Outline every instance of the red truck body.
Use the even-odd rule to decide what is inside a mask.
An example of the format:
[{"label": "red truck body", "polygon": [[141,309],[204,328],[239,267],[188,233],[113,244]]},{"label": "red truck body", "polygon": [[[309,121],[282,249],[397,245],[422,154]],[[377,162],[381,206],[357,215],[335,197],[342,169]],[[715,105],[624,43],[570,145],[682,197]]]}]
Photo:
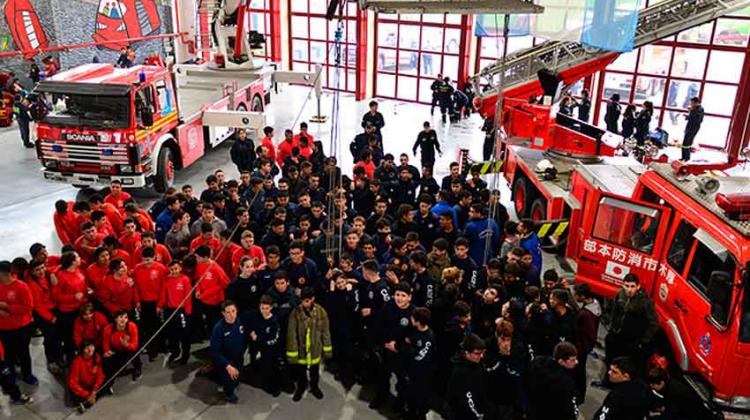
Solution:
[{"label": "red truck body", "polygon": [[126,69],[116,68],[109,64],[87,64],[61,73],[39,83],[35,90],[45,95],[53,109],[37,127],[37,154],[42,165],[45,179],[81,186],[96,185],[107,185],[113,180],[120,180],[125,187],[142,187],[152,185],[161,192],[173,183],[175,169],[185,168],[200,158],[211,148],[231,135],[231,130],[206,127],[202,119],[206,110],[242,110],[263,111],[265,97],[262,77],[228,92],[220,86],[212,90],[205,87],[193,90],[188,86],[179,87],[170,71],[161,66],[138,66]]}]

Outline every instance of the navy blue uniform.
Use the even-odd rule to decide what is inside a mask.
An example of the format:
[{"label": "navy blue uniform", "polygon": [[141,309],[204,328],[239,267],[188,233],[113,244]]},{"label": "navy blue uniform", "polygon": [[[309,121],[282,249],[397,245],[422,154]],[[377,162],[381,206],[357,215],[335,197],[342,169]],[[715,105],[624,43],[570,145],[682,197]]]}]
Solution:
[{"label": "navy blue uniform", "polygon": [[244,354],[246,350],[248,341],[248,333],[239,316],[233,324],[229,324],[223,319],[219,320],[215,325],[212,331],[210,342],[210,346],[212,359],[216,367],[217,380],[222,386],[225,393],[229,398],[234,397],[234,391],[239,381],[231,379],[226,369],[229,364],[239,370],[242,370]]}]

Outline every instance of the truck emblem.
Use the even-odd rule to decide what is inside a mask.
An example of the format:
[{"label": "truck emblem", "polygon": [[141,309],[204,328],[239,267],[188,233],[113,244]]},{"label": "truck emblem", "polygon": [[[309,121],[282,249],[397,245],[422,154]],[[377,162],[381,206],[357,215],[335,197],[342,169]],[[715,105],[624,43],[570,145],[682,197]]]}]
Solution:
[{"label": "truck emblem", "polygon": [[709,356],[711,352],[712,348],[712,342],[710,336],[708,332],[700,338],[699,343],[699,348],[701,352],[705,356]]},{"label": "truck emblem", "polygon": [[625,278],[625,277],[630,271],[630,267],[611,261],[607,261],[606,269],[605,274],[616,278],[621,280]]},{"label": "truck emblem", "polygon": [[66,133],[64,136],[64,139],[69,141],[84,142],[97,142],[97,136],[93,134]]},{"label": "truck emblem", "polygon": [[661,283],[659,289],[659,297],[662,301],[666,301],[668,296],[668,287],[666,283]]}]

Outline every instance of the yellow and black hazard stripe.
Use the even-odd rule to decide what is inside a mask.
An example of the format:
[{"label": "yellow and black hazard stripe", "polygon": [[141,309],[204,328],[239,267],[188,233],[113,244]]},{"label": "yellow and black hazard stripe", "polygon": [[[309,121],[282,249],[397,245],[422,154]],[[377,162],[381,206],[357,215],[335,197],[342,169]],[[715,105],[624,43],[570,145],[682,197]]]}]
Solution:
[{"label": "yellow and black hazard stripe", "polygon": [[136,140],[140,141],[146,138],[148,133],[152,135],[160,131],[164,126],[177,120],[177,112],[172,112],[166,116],[159,119],[155,121],[153,125],[146,130],[138,130],[136,134]]},{"label": "yellow and black hazard stripe", "polygon": [[569,225],[569,219],[562,219],[560,220],[555,220],[538,222],[536,223],[537,229],[536,229],[538,237],[541,238],[549,236],[551,237],[555,237],[563,235],[566,232]]},{"label": "yellow and black hazard stripe", "polygon": [[501,173],[504,161],[496,161],[494,162],[484,162],[474,163],[470,165],[468,172],[470,173],[476,169],[478,169],[480,174],[483,175],[494,173]]}]

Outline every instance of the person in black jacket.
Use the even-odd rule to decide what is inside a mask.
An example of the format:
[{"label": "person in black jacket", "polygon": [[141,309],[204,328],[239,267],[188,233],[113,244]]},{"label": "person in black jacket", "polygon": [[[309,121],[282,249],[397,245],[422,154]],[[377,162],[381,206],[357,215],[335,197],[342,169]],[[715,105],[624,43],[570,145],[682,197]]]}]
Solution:
[{"label": "person in black jacket", "polygon": [[256,159],[255,146],[252,140],[248,138],[246,130],[241,129],[237,131],[235,140],[230,151],[231,161],[237,166],[238,172],[247,171],[252,171],[254,168],[254,163]]},{"label": "person in black jacket", "polygon": [[513,341],[514,327],[512,323],[506,320],[501,320],[497,324],[493,335],[485,339],[487,350],[482,364],[484,369],[486,385],[496,420],[505,420],[516,419],[524,412],[526,395],[525,394],[523,377],[525,361],[521,352],[514,351]]},{"label": "person in black jacket", "polygon": [[408,384],[407,391],[407,420],[425,420],[428,409],[429,392],[436,365],[436,343],[434,333],[429,326],[431,314],[428,308],[418,307],[412,312],[411,319],[412,331],[407,340],[408,346],[406,350],[407,354],[406,367]]},{"label": "person in black jacket", "polygon": [[552,357],[546,356],[540,356],[535,358],[530,365],[528,377],[528,406],[527,419],[532,420],[578,420],[578,410],[575,397],[575,385],[572,375],[573,370],[577,364],[577,350],[573,344],[566,342],[561,342],[555,346]]},{"label": "person in black jacket", "polygon": [[413,152],[416,157],[417,149],[419,148],[421,152],[421,166],[426,167],[433,168],[435,161],[435,152],[436,150],[441,157],[442,153],[436,131],[432,129],[429,122],[425,121],[423,124],[423,130],[419,133],[415,143],[414,142]]},{"label": "person in black jacket", "polygon": [[367,353],[366,356],[370,361],[369,365],[365,364],[365,374],[372,378],[377,373],[373,370],[374,364],[372,361],[378,360],[375,350],[382,341],[382,310],[386,303],[392,299],[385,280],[381,279],[379,273],[379,264],[374,260],[367,260],[362,265],[362,271],[365,282],[360,285],[359,295],[360,297],[360,313],[362,320],[362,337],[364,337],[364,347]]},{"label": "person in black jacket", "polygon": [[613,385],[613,389],[606,397],[593,419],[600,420],[639,420],[645,418],[654,404],[654,394],[644,382],[636,379],[637,367],[628,357],[620,357],[611,362],[608,374],[610,381]]},{"label": "person in black jacket", "polygon": [[235,279],[229,284],[225,290],[225,297],[235,302],[241,316],[247,316],[251,312],[257,310],[262,295],[268,289],[264,289],[260,283],[259,278],[254,275],[254,271],[253,259],[249,256],[243,256],[239,263],[239,273]]},{"label": "person in black jacket", "polygon": [[635,121],[635,133],[634,137],[636,138],[638,145],[643,145],[647,136],[648,136],[650,129],[650,122],[654,112],[653,107],[653,103],[649,101],[645,101],[643,104],[643,109],[636,114]]},{"label": "person in black jacket", "polygon": [[704,116],[704,110],[701,104],[700,98],[694,97],[690,99],[689,113],[686,117],[687,121],[685,132],[681,148],[682,153],[681,160],[684,161],[689,161],[690,159],[691,148],[694,140],[702,124]]},{"label": "person in black jacket", "polygon": [[452,359],[453,370],[448,383],[448,389],[446,395],[446,416],[448,420],[467,420],[474,419],[479,420],[491,418],[490,403],[486,390],[483,370],[480,363],[485,354],[486,346],[483,340],[475,334],[471,334],[462,341],[460,352]]},{"label": "person in black jacket", "polygon": [[273,300],[268,296],[262,296],[259,302],[259,311],[252,314],[250,325],[250,338],[261,355],[260,372],[259,372],[261,384],[267,392],[277,398],[280,394],[282,373],[286,362],[284,355],[284,339],[281,335],[281,327],[278,319],[273,312]]},{"label": "person in black jacket", "polygon": [[373,125],[378,136],[379,141],[379,145],[382,150],[383,147],[381,130],[385,124],[383,115],[378,110],[378,102],[373,100],[369,104],[369,111],[363,115],[362,120],[362,125],[364,128],[368,124]]},{"label": "person in black jacket", "polygon": [[550,293],[549,300],[549,304],[552,315],[549,326],[547,348],[551,351],[559,342],[575,342],[575,333],[576,317],[570,306],[575,303],[570,302],[570,295],[568,291],[564,289],[553,289]]},{"label": "person in black jacket", "polygon": [[619,119],[621,112],[621,107],[619,102],[620,98],[619,94],[616,93],[611,96],[609,103],[606,108],[606,111],[604,119],[606,124],[606,130],[619,135],[618,124]]},{"label": "person in black jacket", "polygon": [[[347,277],[344,272],[338,269],[332,269],[328,277],[329,285],[324,305],[329,317],[333,351],[332,361],[337,379],[343,375],[349,375],[352,370],[352,346],[354,321],[358,307],[357,296],[354,286]],[[351,266],[351,256],[347,256],[349,264],[347,268]]]},{"label": "person in black jacket", "polygon": [[210,340],[211,355],[213,360],[218,383],[222,386],[228,402],[237,404],[238,398],[234,391],[239,382],[239,378],[243,365],[243,358],[247,345],[248,336],[244,326],[238,314],[236,305],[231,300],[227,300],[222,303],[222,318],[213,327]]},{"label": "person in black jacket", "polygon": [[431,104],[430,115],[434,115],[434,110],[437,104],[438,104],[438,100],[439,96],[438,91],[440,87],[443,83],[443,76],[439,73],[436,78],[431,84],[430,89],[432,92],[432,99]]},{"label": "person in black jacket", "polygon": [[660,413],[649,418],[655,420],[713,420],[717,418],[711,409],[707,407],[705,402],[687,385],[681,381],[675,378],[670,378],[665,370],[658,367],[651,368],[646,376],[646,381],[653,393],[654,401],[653,411]]},{"label": "person in black jacket", "polygon": [[469,333],[469,328],[471,321],[471,311],[470,307],[466,302],[459,300],[454,303],[452,309],[452,317],[446,322],[444,327],[439,333],[438,341],[439,345],[438,350],[438,368],[436,386],[439,391],[444,390],[445,382],[450,376],[452,360],[460,348],[461,343]]},{"label": "person in black jacket", "polygon": [[406,371],[404,367],[406,339],[411,334],[411,317],[414,307],[411,303],[412,295],[412,288],[407,283],[398,283],[395,287],[395,291],[392,299],[384,305],[382,312],[382,343],[378,346],[382,356],[382,365],[379,369],[376,395],[369,405],[372,409],[382,406],[390,397],[390,375],[395,374],[397,378],[396,391],[396,400],[394,404],[394,411],[399,414],[403,409],[405,401],[406,381],[405,375]]},{"label": "person in black jacket", "polygon": [[627,105],[623,114],[622,125],[622,130],[621,135],[626,139],[632,136],[634,132],[635,128],[635,112],[636,108],[635,105],[629,104],[631,105]]}]

